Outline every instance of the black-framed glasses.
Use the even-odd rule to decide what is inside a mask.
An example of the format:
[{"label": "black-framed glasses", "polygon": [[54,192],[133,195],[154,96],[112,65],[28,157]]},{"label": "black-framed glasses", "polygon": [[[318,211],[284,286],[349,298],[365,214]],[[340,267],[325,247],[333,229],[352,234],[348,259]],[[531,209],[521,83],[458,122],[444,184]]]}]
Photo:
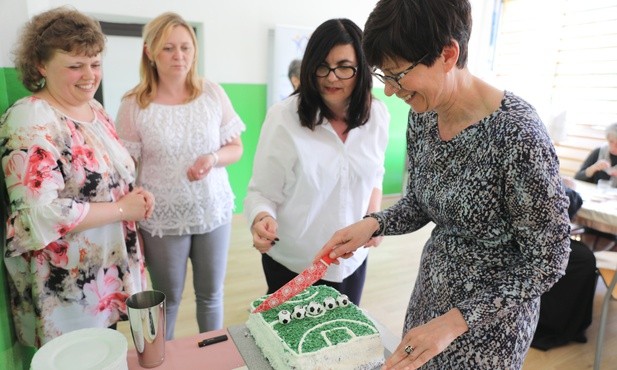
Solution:
[{"label": "black-framed glasses", "polygon": [[314,74],[318,77],[327,77],[332,71],[338,79],[344,80],[349,79],[355,76],[357,72],[357,68],[352,66],[339,66],[332,68],[326,65],[321,64],[317,68]]},{"label": "black-framed glasses", "polygon": [[407,68],[403,71],[394,76],[389,76],[375,72],[376,69],[373,70],[372,75],[376,77],[380,81],[385,84],[397,90],[397,91],[403,88],[401,84],[400,85],[400,80],[405,77],[407,73],[408,73],[414,68],[422,62],[430,54],[426,54],[421,58],[417,61],[413,63]]}]

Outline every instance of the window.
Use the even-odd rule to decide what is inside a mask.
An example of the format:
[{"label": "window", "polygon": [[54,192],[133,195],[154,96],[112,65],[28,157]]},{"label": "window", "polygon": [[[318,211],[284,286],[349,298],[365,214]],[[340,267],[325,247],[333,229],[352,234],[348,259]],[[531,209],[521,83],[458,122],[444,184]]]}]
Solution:
[{"label": "window", "polygon": [[497,85],[517,93],[535,106],[552,134],[560,158],[562,175],[573,175],[591,150],[605,143],[604,127],[617,121],[617,1],[610,0],[503,0],[496,42],[493,70]]}]

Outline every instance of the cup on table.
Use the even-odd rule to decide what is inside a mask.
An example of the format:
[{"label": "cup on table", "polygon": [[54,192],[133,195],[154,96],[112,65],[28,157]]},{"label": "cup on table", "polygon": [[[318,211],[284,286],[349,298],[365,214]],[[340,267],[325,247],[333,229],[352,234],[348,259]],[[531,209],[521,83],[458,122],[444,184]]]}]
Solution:
[{"label": "cup on table", "polygon": [[610,190],[611,186],[611,180],[607,180],[600,179],[597,183],[597,188],[602,192],[607,192]]},{"label": "cup on table", "polygon": [[150,290],[137,293],[129,297],[126,301],[130,327],[137,354],[139,364],[143,367],[148,368],[156,367],[164,361],[165,353],[165,329],[166,325],[165,308],[165,304],[166,298],[164,293],[154,290]]}]

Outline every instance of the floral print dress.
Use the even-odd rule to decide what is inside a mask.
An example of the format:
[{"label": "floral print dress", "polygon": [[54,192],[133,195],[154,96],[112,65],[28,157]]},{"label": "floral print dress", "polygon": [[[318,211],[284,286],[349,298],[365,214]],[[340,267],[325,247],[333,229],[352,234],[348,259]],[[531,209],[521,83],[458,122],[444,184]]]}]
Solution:
[{"label": "floral print dress", "polygon": [[107,327],[127,318],[125,300],[132,294],[144,289],[146,281],[142,255],[139,246],[134,222],[118,222],[77,232],[71,232],[88,214],[90,202],[115,202],[131,190],[135,169],[131,157],[119,141],[112,122],[98,102],[94,101],[90,103],[95,115],[93,122],[82,122],[74,120],[53,108],[44,100],[34,97],[26,97],[16,102],[0,119],[0,135],[2,166],[9,204],[4,261],[7,269],[11,304],[17,337],[25,345],[37,347],[64,333],[87,327]]},{"label": "floral print dress", "polygon": [[409,302],[403,333],[455,308],[459,309],[470,329],[425,365],[421,369],[520,369],[531,342],[538,321],[540,296],[564,274],[569,254],[569,236],[568,201],[561,181],[557,156],[543,124],[534,109],[527,102],[506,91],[501,105],[496,111],[463,131],[451,140],[443,142],[439,137],[436,113],[410,114],[408,131],[409,181],[407,195],[396,204],[379,215],[386,236],[412,232],[432,221],[435,225],[430,238],[424,246],[419,273]]}]

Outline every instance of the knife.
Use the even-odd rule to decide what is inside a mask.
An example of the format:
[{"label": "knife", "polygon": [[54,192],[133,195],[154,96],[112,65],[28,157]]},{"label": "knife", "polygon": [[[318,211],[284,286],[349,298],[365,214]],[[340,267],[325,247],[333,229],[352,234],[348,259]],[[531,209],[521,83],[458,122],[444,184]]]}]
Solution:
[{"label": "knife", "polygon": [[267,298],[257,307],[251,312],[257,313],[277,307],[313,284],[324,276],[328,267],[335,259],[330,258],[328,255],[324,255],[319,261],[315,262],[290,281],[273,293]]}]

